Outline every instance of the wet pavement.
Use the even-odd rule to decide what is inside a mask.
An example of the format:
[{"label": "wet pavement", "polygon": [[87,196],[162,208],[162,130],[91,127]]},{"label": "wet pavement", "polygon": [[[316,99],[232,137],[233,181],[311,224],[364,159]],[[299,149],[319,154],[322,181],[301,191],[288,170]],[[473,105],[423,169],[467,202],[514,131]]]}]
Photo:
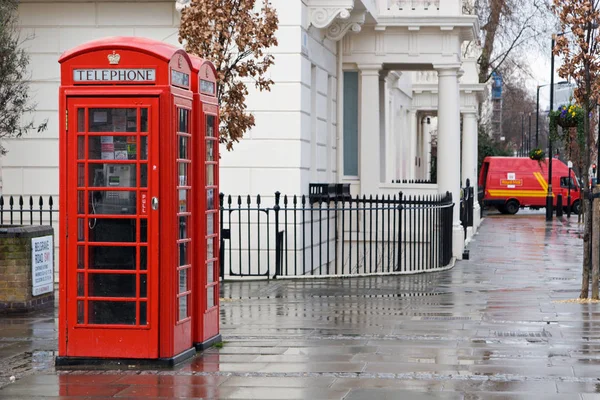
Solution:
[{"label": "wet pavement", "polygon": [[[600,399],[600,304],[561,303],[557,301],[576,298],[579,292],[582,245],[575,217],[546,224],[543,212],[511,216],[489,216],[469,246],[471,259],[457,263],[452,270],[430,274],[387,277],[224,283],[221,318],[224,347],[211,349],[172,370],[116,371],[54,371],[53,358],[56,345],[55,316],[50,312],[21,317],[0,318],[0,387],[1,399],[146,398],[306,399]],[[7,383],[12,374],[18,381]]]}]

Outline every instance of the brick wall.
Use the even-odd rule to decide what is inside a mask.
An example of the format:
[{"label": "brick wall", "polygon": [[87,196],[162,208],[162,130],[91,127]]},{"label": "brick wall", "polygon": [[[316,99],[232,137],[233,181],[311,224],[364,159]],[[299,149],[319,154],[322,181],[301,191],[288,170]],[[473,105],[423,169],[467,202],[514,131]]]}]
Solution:
[{"label": "brick wall", "polygon": [[54,300],[54,293],[49,293],[38,296],[32,296],[32,265],[31,238],[46,236],[53,236],[53,228],[45,226],[0,226],[0,312],[10,311],[15,312],[23,312],[53,304]]}]

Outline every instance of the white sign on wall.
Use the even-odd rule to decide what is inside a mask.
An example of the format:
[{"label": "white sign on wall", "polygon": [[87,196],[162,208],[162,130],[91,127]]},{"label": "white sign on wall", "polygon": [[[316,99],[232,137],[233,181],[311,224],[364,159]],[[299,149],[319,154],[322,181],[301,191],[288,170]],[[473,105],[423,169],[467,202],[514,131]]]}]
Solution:
[{"label": "white sign on wall", "polygon": [[32,238],[31,247],[32,245],[32,295],[36,296],[54,291],[53,290],[53,278],[54,274],[53,269],[53,251],[52,236],[43,236],[45,237]]}]

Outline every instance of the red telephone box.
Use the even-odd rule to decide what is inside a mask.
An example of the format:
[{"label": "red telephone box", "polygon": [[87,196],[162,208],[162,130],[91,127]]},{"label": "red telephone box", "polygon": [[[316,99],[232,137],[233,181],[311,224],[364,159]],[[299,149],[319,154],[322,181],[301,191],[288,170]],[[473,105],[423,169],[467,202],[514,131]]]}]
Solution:
[{"label": "red telephone box", "polygon": [[182,50],[162,42],[132,37],[117,37],[93,41],[66,52],[61,57],[60,118],[60,241],[59,355],[56,365],[75,365],[99,359],[127,359],[172,365],[195,354],[197,320],[203,318],[198,309],[196,279],[206,274],[194,252],[206,242],[199,228],[202,203],[206,190],[201,177],[206,163],[195,149],[205,143],[196,126],[190,57]]},{"label": "red telephone box", "polygon": [[195,150],[199,152],[197,159],[203,163],[195,177],[194,185],[204,193],[200,196],[198,222],[195,226],[199,229],[198,234],[203,242],[200,251],[194,252],[198,260],[194,262],[199,271],[199,278],[194,280],[195,306],[199,313],[195,323],[194,338],[195,345],[197,350],[202,350],[221,340],[219,332],[219,194],[218,186],[219,138],[219,119],[217,95],[216,72],[213,64],[190,54],[192,65],[192,87],[194,91],[194,117],[197,136],[202,139],[196,142]]}]

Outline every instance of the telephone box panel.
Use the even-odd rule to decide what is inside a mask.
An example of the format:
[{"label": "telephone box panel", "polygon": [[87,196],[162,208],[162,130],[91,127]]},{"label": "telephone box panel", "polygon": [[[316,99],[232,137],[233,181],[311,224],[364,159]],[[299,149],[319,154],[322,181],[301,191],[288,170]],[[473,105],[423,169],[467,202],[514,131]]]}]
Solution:
[{"label": "telephone box panel", "polygon": [[197,89],[194,95],[195,107],[196,128],[197,135],[200,139],[195,147],[202,164],[196,183],[202,192],[199,203],[199,208],[203,210],[198,219],[198,234],[203,240],[196,254],[199,275],[196,281],[196,289],[195,304],[199,311],[194,332],[194,341],[197,349],[203,349],[215,342],[220,341],[219,328],[219,214],[218,166],[219,158],[219,117],[217,97],[217,87],[216,72],[212,63],[193,56],[190,56],[194,73],[193,86]]},{"label": "telephone box panel", "polygon": [[194,226],[197,216],[203,213],[196,198],[201,187],[195,177],[196,166],[204,164],[191,149],[201,140],[195,133],[194,103],[190,59],[184,51],[164,43],[141,38],[118,37],[94,41],[66,52],[61,58],[60,117],[64,119],[60,134],[60,212],[61,230],[59,326],[59,356],[56,364],[75,364],[80,360],[113,358],[155,360],[171,364],[195,354],[193,331],[199,312],[194,301],[196,264],[192,249],[205,240]]}]

